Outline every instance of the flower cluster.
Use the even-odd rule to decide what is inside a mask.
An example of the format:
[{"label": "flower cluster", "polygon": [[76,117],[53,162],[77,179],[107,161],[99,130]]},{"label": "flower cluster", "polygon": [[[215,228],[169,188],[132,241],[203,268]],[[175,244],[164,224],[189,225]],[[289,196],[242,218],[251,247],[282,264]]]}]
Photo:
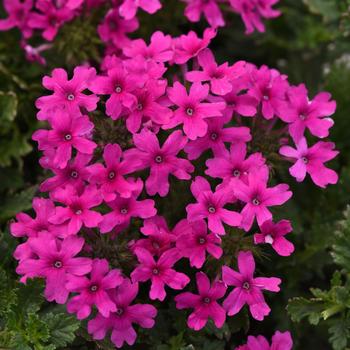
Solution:
[{"label": "flower cluster", "polygon": [[[106,14],[97,29],[100,38],[107,46],[107,52],[112,53],[131,43],[128,34],[137,30],[139,26],[136,12],[140,9],[152,15],[162,8],[161,0],[112,0],[108,2],[104,0],[9,0],[4,0],[3,5],[8,17],[0,20],[0,31],[18,28],[22,35],[21,46],[24,50],[28,60],[45,64],[45,60],[42,56],[42,52],[51,48],[52,42],[63,25],[81,15],[85,16],[102,6],[106,9]],[[210,27],[214,29],[225,25],[221,5],[228,8],[230,12],[235,12],[241,16],[246,28],[246,33],[249,34],[256,30],[263,33],[265,29],[262,19],[270,19],[279,16],[280,12],[272,8],[279,0],[178,0],[186,3],[185,15],[190,22],[198,22],[203,14]],[[36,47],[32,46],[29,41],[37,32],[46,42]],[[139,46],[138,51],[147,47]],[[159,45],[159,41],[153,44]],[[152,52],[152,46],[148,51]]]},{"label": "flower cluster", "polygon": [[[237,245],[238,255],[224,249],[222,241],[239,233],[251,238],[251,245],[268,244],[280,256],[289,256],[295,248],[285,236],[293,230],[288,220],[274,221],[274,207],[283,205],[293,196],[288,185],[277,183],[272,171],[276,171],[270,157],[291,160],[290,174],[302,182],[308,172],[315,184],[324,187],[337,181],[337,174],[323,164],[337,155],[332,142],[320,141],[309,147],[314,138],[326,138],[333,123],[331,117],[337,107],[329,94],[321,93],[311,100],[304,85],[292,86],[285,75],[265,66],[260,67],[241,61],[231,65],[227,63],[219,64],[208,46],[216,32],[208,28],[200,39],[194,32],[174,38],[159,32],[154,33],[149,44],[139,39],[123,47],[119,54],[104,57],[99,74],[93,67],[83,66],[76,67],[71,79],[63,69],[55,69],[50,76],[44,77],[43,86],[52,93],[37,100],[38,119],[46,122],[46,128],[36,131],[33,136],[43,154],[39,164],[52,175],[40,185],[40,190],[47,193],[46,198],[34,198],[35,218],[21,212],[11,226],[13,236],[24,238],[14,254],[19,263],[17,270],[23,282],[36,276],[46,281],[45,298],[67,305],[67,310],[81,319],[89,318],[93,308],[97,311],[96,316],[88,321],[88,330],[95,339],[102,339],[111,330],[111,339],[118,348],[125,343],[132,345],[136,339],[134,323],[145,329],[153,327],[157,311],[151,304],[133,304],[140,287],[146,288],[150,300],[163,300],[174,295],[177,309],[191,309],[187,325],[194,330],[201,330],[211,318],[217,327],[222,327],[227,317],[234,316],[247,304],[253,319],[262,320],[271,312],[262,292],[279,292],[281,280],[275,277],[256,277],[253,253]],[[94,249],[101,236],[125,241],[133,260],[130,271],[125,271]],[[175,210],[180,204],[183,197],[177,193],[189,187],[191,195],[182,211],[184,215],[172,229],[168,225],[170,218],[160,203],[177,194],[178,203],[169,199],[168,204]],[[109,132],[110,140],[100,137],[101,124],[108,128],[112,125],[122,125],[127,142],[119,142],[121,134]],[[124,14],[130,16],[143,1],[124,1]],[[251,337],[245,349],[259,349],[253,344],[259,342],[264,350],[268,346],[264,339]],[[206,269],[208,259],[217,261],[219,267],[214,273]],[[198,292],[182,291],[191,287],[195,278]],[[276,333],[274,343],[278,342],[282,334]],[[296,145],[296,150],[287,144],[290,140]]]},{"label": "flower cluster", "polygon": [[236,348],[236,350],[291,350],[293,345],[293,341],[289,332],[280,333],[282,332],[277,331],[272,338],[272,342],[271,347],[265,337],[261,336],[254,337],[249,335],[247,344]]}]

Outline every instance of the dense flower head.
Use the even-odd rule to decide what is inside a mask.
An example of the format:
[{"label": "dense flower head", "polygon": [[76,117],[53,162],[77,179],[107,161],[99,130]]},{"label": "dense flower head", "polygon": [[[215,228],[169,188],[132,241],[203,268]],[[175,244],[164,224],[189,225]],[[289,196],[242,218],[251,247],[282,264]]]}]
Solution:
[{"label": "dense flower head", "polygon": [[[217,61],[209,46],[217,31],[206,29],[201,38],[193,32],[176,38],[161,32],[154,33],[149,42],[138,39],[131,41],[124,35],[138,20],[131,15],[138,7],[149,12],[142,1],[117,1],[100,27],[100,33],[111,46],[116,28],[110,25],[116,18],[124,29],[120,50],[108,51],[98,70],[86,64],[75,68],[70,79],[66,70],[59,68],[43,79],[43,86],[53,93],[38,98],[36,105],[39,110],[37,118],[46,124],[32,135],[43,154],[39,161],[45,172],[45,178],[39,188],[43,195],[33,200],[34,214],[19,213],[10,227],[12,235],[22,240],[13,254],[19,262],[17,270],[23,283],[29,278],[42,278],[46,286],[44,294],[47,300],[67,305],[68,312],[88,321],[88,332],[98,341],[111,332],[111,341],[118,347],[136,342],[135,324],[143,328],[153,328],[157,311],[153,304],[174,300],[178,310],[193,309],[188,318],[188,327],[199,331],[211,320],[221,328],[229,315],[235,317],[247,303],[253,318],[260,321],[271,312],[262,291],[279,292],[281,280],[275,277],[255,277],[255,263],[253,252],[275,251],[278,255],[289,256],[294,250],[291,222],[283,205],[293,196],[289,184],[281,183],[286,177],[288,160],[294,163],[288,171],[299,183],[309,174],[316,185],[323,187],[338,182],[337,173],[323,165],[337,156],[335,145],[327,140],[317,140],[329,136],[335,104],[328,92],[322,92],[311,100],[304,85],[293,86],[286,75],[266,66],[258,67],[243,60],[233,64]],[[265,339],[251,337],[241,349],[250,350],[251,344],[260,344],[264,350],[270,348]],[[258,7],[265,17],[269,17],[271,1],[260,1]],[[202,1],[187,1],[190,10],[203,12]],[[82,2],[66,1],[62,7],[77,11]],[[278,349],[278,343],[284,336],[276,334],[271,349]],[[220,2],[212,0],[205,2],[216,9]],[[145,303],[132,304],[136,298]],[[276,207],[280,208],[277,222]],[[123,2],[124,10],[117,8]]]},{"label": "dense flower head", "polygon": [[[126,56],[139,54],[158,58],[162,62],[173,58],[177,64],[184,63],[204,49],[215,35],[217,29],[226,25],[225,17],[233,12],[241,16],[246,28],[246,34],[250,34],[255,31],[264,32],[265,28],[263,20],[280,16],[280,11],[273,7],[280,0],[178,0],[185,3],[184,10],[184,16],[191,22],[198,22],[203,18],[210,28],[205,31],[201,40],[193,31],[176,39],[157,31],[151,39],[151,44],[147,46],[142,39],[132,40],[129,35],[139,29],[138,13],[140,9],[150,16],[161,10],[167,11],[166,0],[114,0],[110,1],[102,0],[4,0],[3,5],[7,17],[0,20],[0,31],[6,31],[17,27],[22,33],[21,46],[25,52],[27,59],[45,65],[47,60],[42,55],[43,51],[53,49],[55,45],[47,45],[54,41],[62,27],[79,18],[85,21],[96,18],[96,8],[103,8],[99,13],[103,15],[96,29],[98,35],[106,47],[106,53],[115,53],[123,51]],[[36,34],[41,34],[42,42],[37,46]],[[219,68],[218,72],[223,71],[225,65]],[[170,47],[177,47],[174,52]],[[225,82],[225,86],[229,86],[229,82]]]}]

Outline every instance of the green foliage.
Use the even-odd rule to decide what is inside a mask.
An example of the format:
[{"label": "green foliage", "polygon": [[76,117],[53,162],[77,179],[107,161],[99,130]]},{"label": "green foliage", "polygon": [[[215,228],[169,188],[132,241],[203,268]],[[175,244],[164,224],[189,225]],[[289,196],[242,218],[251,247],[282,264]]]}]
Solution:
[{"label": "green foliage", "polygon": [[75,337],[75,332],[79,327],[79,323],[74,316],[70,316],[60,310],[60,308],[44,309],[44,299],[42,295],[43,284],[38,281],[28,281],[26,285],[15,282],[8,276],[4,270],[0,269],[0,348],[6,348],[18,350],[53,350],[61,348],[72,342]]},{"label": "green foliage", "polygon": [[298,322],[306,318],[311,325],[317,325],[321,320],[325,322],[329,328],[330,337],[329,340],[332,345],[334,350],[341,350],[345,349],[350,340],[350,258],[350,206],[348,206],[344,213],[344,219],[339,221],[336,225],[337,229],[335,232],[335,241],[333,245],[331,254],[335,262],[342,271],[335,271],[331,280],[331,288],[328,290],[323,290],[316,288],[311,288],[310,291],[313,297],[309,298],[296,297],[290,300],[287,309],[293,321]]},{"label": "green foliage", "polygon": [[[220,30],[212,45],[220,61],[241,59],[278,68],[295,84],[306,82],[311,95],[323,89],[330,91],[337,102],[338,110],[334,118],[336,122],[331,135],[341,153],[331,166],[341,174],[339,185],[330,187],[325,191],[318,189],[309,181],[296,185],[286,170],[276,164],[275,153],[276,145],[271,143],[271,154],[269,158],[277,177],[293,186],[293,198],[287,205],[275,210],[276,217],[291,219],[294,231],[290,238],[296,246],[296,252],[288,259],[277,257],[266,247],[254,251],[267,276],[279,276],[283,280],[282,291],[267,300],[273,311],[264,323],[250,322],[246,309],[235,317],[229,318],[222,329],[218,331],[211,323],[199,333],[186,328],[187,312],[177,312],[173,304],[155,304],[159,312],[156,325],[152,330],[138,330],[138,339],[134,349],[177,350],[223,350],[243,343],[248,333],[270,335],[277,329],[291,329],[295,340],[295,349],[329,349],[328,338],[334,349],[339,350],[349,347],[350,321],[349,283],[350,265],[350,214],[348,208],[344,219],[340,220],[343,208],[350,202],[350,139],[349,135],[350,47],[350,0],[282,0],[279,6],[283,15],[267,24],[267,33],[246,37],[239,17],[227,12],[228,26]],[[87,333],[85,324],[80,328],[75,318],[66,314],[64,308],[48,305],[42,296],[43,285],[38,281],[28,282],[26,286],[18,283],[12,253],[17,243],[8,233],[8,222],[17,212],[29,209],[43,175],[37,164],[39,154],[30,140],[32,132],[37,129],[35,99],[44,94],[40,79],[55,67],[63,67],[71,71],[74,65],[87,61],[98,65],[103,48],[96,32],[101,13],[99,9],[92,17],[85,16],[64,26],[47,55],[48,67],[27,63],[18,44],[19,36],[16,30],[0,34],[0,230],[0,349],[34,350],[39,349],[94,349],[115,350],[109,339],[94,342]],[[151,17],[141,11],[139,35],[146,40],[157,29],[177,36],[193,28],[202,31],[203,26],[190,24],[183,16],[184,4],[176,0],[164,0],[164,10]],[[126,243],[119,239],[112,244],[107,238],[96,246],[95,238],[90,241],[99,256],[109,258],[113,266],[122,266],[127,273],[133,267],[133,260],[126,252]],[[184,182],[166,198],[159,200],[160,205],[167,214],[171,226],[184,215],[184,203],[189,202],[189,186]],[[234,265],[234,255],[238,249],[253,249],[251,238],[236,230],[224,237],[225,262]],[[106,127],[106,123],[96,125],[96,133],[103,142],[116,141],[127,147],[130,141],[123,125],[109,120],[110,124]],[[205,267],[214,276],[218,266],[210,259]],[[294,324],[286,315],[285,306],[289,299],[288,312]],[[201,159],[196,166],[204,171]],[[96,115],[96,121],[101,120],[101,115]],[[138,232],[139,223],[133,229]],[[310,286],[318,286],[309,291]],[[175,209],[173,203],[179,203]]]}]

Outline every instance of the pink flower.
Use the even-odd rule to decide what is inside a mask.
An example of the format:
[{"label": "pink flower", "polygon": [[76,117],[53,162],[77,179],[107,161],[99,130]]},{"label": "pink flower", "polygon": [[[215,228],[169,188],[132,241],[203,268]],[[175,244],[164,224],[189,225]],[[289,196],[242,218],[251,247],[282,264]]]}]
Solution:
[{"label": "pink flower", "polygon": [[221,11],[218,5],[217,0],[182,0],[187,3],[185,11],[185,16],[192,22],[198,22],[200,19],[202,12],[210,25],[210,26],[215,28],[217,27],[224,26],[225,24]]},{"label": "pink flower", "polygon": [[53,166],[57,167],[61,169],[65,168],[72,155],[72,149],[73,147],[79,152],[83,154],[92,154],[97,145],[92,141],[88,139],[89,134],[93,131],[94,125],[87,116],[74,116],[65,111],[62,111],[52,116],[50,123],[52,127],[52,130],[38,130],[34,133],[32,138],[39,143],[39,150],[46,150],[51,148],[55,149],[55,156],[53,160]]},{"label": "pink flower", "polygon": [[183,128],[186,135],[192,140],[194,140],[205,135],[208,129],[208,125],[205,119],[208,118],[222,116],[222,111],[225,107],[225,102],[217,102],[207,103],[201,102],[208,98],[209,90],[209,86],[206,84],[194,83],[191,87],[188,95],[186,89],[180,82],[175,82],[173,87],[168,89],[168,96],[171,101],[172,102],[179,107],[174,113],[174,115],[169,124],[162,128],[170,129],[180,124],[184,124]]},{"label": "pink flower", "polygon": [[169,35],[165,35],[160,31],[156,31],[151,37],[151,41],[148,47],[143,39],[137,39],[130,42],[127,46],[123,48],[123,52],[125,56],[130,57],[135,57],[139,55],[143,57],[148,60],[153,60],[157,62],[166,62],[170,61],[173,57],[172,42],[172,37]]},{"label": "pink flower", "polygon": [[164,105],[163,101],[166,88],[166,81],[160,81],[148,80],[144,87],[134,90],[133,94],[137,100],[126,117],[126,125],[128,130],[132,133],[138,132],[143,122],[151,121],[154,125],[163,125],[169,123],[172,111]]},{"label": "pink flower", "polygon": [[98,76],[91,83],[90,90],[97,94],[105,94],[110,95],[106,103],[106,114],[114,120],[119,118],[124,108],[130,109],[134,105],[136,105],[136,97],[131,93],[138,85],[136,76],[131,75],[125,70],[123,66],[118,66],[107,71],[107,76]]},{"label": "pink flower", "polygon": [[32,11],[33,5],[33,0],[26,0],[22,1],[18,0],[4,0],[3,4],[5,11],[9,14],[8,18],[4,19],[0,19],[0,31],[6,31],[15,27],[18,27],[22,33],[23,37],[27,38],[31,37],[32,33],[32,28],[28,24],[29,18],[33,15]]},{"label": "pink flower", "polygon": [[197,272],[196,277],[197,287],[199,295],[188,292],[182,293],[176,296],[175,299],[177,309],[193,308],[194,310],[189,316],[187,321],[188,327],[197,331],[203,328],[206,324],[209,318],[213,320],[217,328],[221,328],[226,320],[226,311],[218,304],[217,300],[223,297],[226,292],[226,285],[221,281],[214,281],[210,286],[210,279],[202,272]]},{"label": "pink flower", "polygon": [[153,14],[157,12],[162,6],[159,0],[124,0],[123,4],[120,6],[119,11],[120,15],[126,19],[131,19],[135,17],[138,7],[139,7],[145,11],[150,14]]},{"label": "pink flower", "polygon": [[206,160],[206,166],[209,168],[204,172],[209,176],[222,179],[224,185],[228,185],[232,184],[234,186],[237,181],[242,181],[247,182],[249,173],[253,171],[257,171],[266,163],[261,153],[252,153],[246,160],[247,151],[247,147],[245,143],[231,143],[230,152],[225,153],[220,157],[214,157],[216,158]]},{"label": "pink flower", "polygon": [[265,32],[265,27],[260,17],[269,18],[274,18],[280,16],[281,12],[272,8],[272,6],[280,0],[230,0],[230,4],[235,12],[239,13],[242,17],[246,28],[246,34],[251,34],[256,29],[260,32]]},{"label": "pink flower", "polygon": [[10,223],[10,230],[12,235],[16,237],[36,237],[42,233],[47,233],[52,235],[53,237],[62,235],[65,230],[61,227],[52,224],[47,220],[55,214],[55,206],[53,202],[49,199],[39,198],[34,198],[33,201],[32,206],[35,212],[36,216],[34,219],[30,216],[28,214],[22,213],[17,214],[16,217],[17,222]]},{"label": "pink flower", "polygon": [[139,27],[139,23],[136,17],[128,20],[123,18],[119,15],[119,9],[115,8],[108,11],[104,19],[103,23],[98,26],[98,33],[102,41],[106,43],[111,44],[117,48],[123,48],[131,40],[127,37],[127,33],[135,32]]},{"label": "pink flower", "polygon": [[129,224],[132,217],[139,217],[143,219],[149,218],[156,215],[157,211],[155,207],[154,208],[155,203],[153,200],[149,199],[137,201],[137,197],[142,193],[143,184],[140,180],[135,188],[137,188],[130,198],[121,198],[118,194],[113,201],[107,203],[108,205],[113,211],[103,216],[103,219],[99,226],[101,233],[106,233],[111,231],[115,226],[120,225],[126,226]]},{"label": "pink flower", "polygon": [[43,84],[46,89],[53,91],[53,94],[49,96],[43,96],[37,99],[36,106],[40,110],[37,115],[39,120],[43,120],[50,119],[53,113],[58,110],[64,109],[71,114],[80,114],[80,108],[84,108],[88,111],[92,111],[96,109],[98,100],[98,97],[94,95],[87,95],[82,92],[87,89],[87,88],[91,79],[95,77],[97,71],[93,68],[88,68],[83,66],[79,66],[74,69],[74,74],[72,79],[68,80],[67,73],[64,69],[59,68],[52,70],[52,77],[46,76],[43,79]]},{"label": "pink flower", "polygon": [[263,277],[254,278],[255,262],[252,253],[249,251],[245,252],[241,251],[238,255],[238,264],[239,272],[237,272],[227,266],[223,266],[222,271],[222,277],[224,282],[229,286],[234,286],[233,291],[228,295],[223,304],[223,305],[229,316],[232,316],[238,313],[245,304],[248,304],[251,313],[254,319],[261,321],[265,316],[269,314],[270,310],[263,297],[262,290],[266,290],[274,292],[278,292],[280,290],[279,285],[282,281],[278,278],[272,277],[269,278]]},{"label": "pink flower", "polygon": [[203,34],[203,39],[200,39],[194,31],[190,31],[187,35],[182,35],[179,37],[174,39],[173,42],[175,47],[174,58],[174,62],[177,64],[184,64],[192,58],[197,57],[199,53],[203,50],[208,47],[211,41],[216,35],[216,31],[212,28],[207,28]]},{"label": "pink flower", "polygon": [[71,20],[74,16],[74,12],[67,7],[56,7],[52,1],[48,0],[37,0],[36,3],[36,9],[38,9],[40,13],[32,13],[28,23],[30,27],[43,30],[42,34],[43,38],[49,41],[53,40],[57,34],[59,28],[66,22]]},{"label": "pink flower", "polygon": [[272,338],[272,342],[271,347],[265,337],[261,336],[254,337],[249,335],[248,342],[246,345],[236,348],[236,350],[292,350],[293,343],[290,332],[286,332],[282,333],[277,330]]},{"label": "pink flower", "polygon": [[177,158],[177,154],[181,151],[187,142],[187,139],[180,130],[174,131],[167,139],[161,148],[157,136],[149,130],[144,129],[140,133],[133,136],[134,143],[137,148],[131,149],[125,152],[125,159],[131,163],[134,162],[134,166],[135,170],[150,168],[150,175],[146,181],[146,190],[149,195],[153,195],[158,194],[163,197],[167,195],[169,191],[169,175],[171,174],[182,180],[189,180],[191,177],[189,173],[195,171],[193,166],[187,159]]},{"label": "pink flower", "polygon": [[19,264],[15,272],[21,275],[25,275],[21,278],[21,282],[25,282],[27,278],[41,277],[46,279],[46,286],[44,294],[48,301],[55,301],[60,304],[64,304],[67,300],[69,292],[65,286],[66,280],[69,275],[81,276],[86,274],[91,271],[91,259],[85,258],[75,257],[82,249],[85,240],[74,236],[70,236],[63,240],[57,240],[48,235],[44,235],[30,240],[29,245],[36,257],[23,260]]},{"label": "pink flower", "polygon": [[219,236],[213,233],[208,233],[207,226],[204,220],[194,221],[190,226],[191,230],[187,233],[180,234],[180,235],[176,240],[176,246],[182,256],[189,258],[191,267],[201,268],[205,261],[207,252],[216,259],[218,259],[223,255],[223,251],[220,245],[221,244],[221,240]]},{"label": "pink flower", "polygon": [[238,78],[231,81],[232,90],[227,94],[223,96],[224,100],[226,104],[226,108],[224,111],[223,115],[231,119],[234,116],[254,117],[257,113],[257,109],[258,101],[255,97],[248,95],[245,91],[251,86],[246,76],[242,75],[244,76]]},{"label": "pink flower", "polygon": [[219,117],[217,118],[212,118],[207,121],[208,127],[207,133],[202,137],[196,139],[187,143],[184,148],[185,152],[187,153],[190,160],[196,159],[201,156],[202,153],[208,149],[211,149],[215,157],[222,157],[227,152],[226,148],[225,143],[247,142],[251,140],[250,128],[246,127],[223,127],[229,121],[225,118]]},{"label": "pink flower", "polygon": [[323,164],[328,161],[329,161],[337,156],[339,152],[334,150],[335,144],[331,142],[324,142],[320,141],[308,149],[307,143],[305,138],[301,138],[296,144],[296,149],[289,146],[283,146],[280,150],[280,154],[293,160],[295,160],[295,164],[289,169],[290,174],[299,182],[303,181],[305,178],[307,173],[310,174],[312,181],[318,186],[324,188],[329,184],[336,184],[338,180],[338,174],[333,170],[328,168]]},{"label": "pink flower", "polygon": [[66,286],[67,290],[78,294],[70,299],[67,304],[67,309],[69,313],[77,313],[77,318],[81,320],[87,318],[91,313],[92,306],[95,305],[102,316],[109,317],[110,313],[117,311],[116,305],[111,299],[108,293],[109,291],[122,284],[124,280],[119,270],[109,270],[109,266],[107,260],[103,259],[94,259],[92,262],[92,267],[89,279],[85,276],[68,276]]},{"label": "pink flower", "polygon": [[254,69],[251,74],[252,76],[252,86],[249,90],[247,94],[253,97],[257,100],[261,102],[261,110],[262,114],[265,119],[272,119],[275,115],[279,115],[279,109],[281,105],[284,101],[286,92],[288,87],[288,83],[285,77],[281,76],[276,70],[270,70],[267,66],[263,66],[259,69]]},{"label": "pink flower", "polygon": [[118,144],[109,144],[104,147],[103,158],[106,164],[106,168],[101,164],[95,164],[89,167],[89,169],[91,176],[89,180],[92,184],[99,184],[101,193],[105,201],[111,201],[115,199],[117,193],[124,198],[131,198],[132,192],[137,189],[135,183],[126,180],[124,176],[131,173],[133,171],[130,167],[127,161],[121,159],[123,158],[122,150]]},{"label": "pink flower", "polygon": [[[153,255],[159,256],[165,251],[170,249],[173,244],[176,240],[176,236],[177,228],[174,228],[174,232],[170,231],[168,227],[164,217],[159,216],[155,216],[144,220],[144,224],[140,231],[148,238],[139,239],[131,244],[132,252],[139,248],[143,248],[149,251]],[[189,224],[187,231],[191,231]],[[181,226],[184,227],[184,225]],[[183,232],[183,230],[180,231]]]},{"label": "pink flower", "polygon": [[155,322],[154,319],[158,313],[154,306],[147,304],[136,304],[130,305],[136,297],[138,293],[138,284],[133,284],[126,278],[123,283],[115,289],[109,292],[110,297],[115,304],[117,309],[115,313],[111,313],[108,318],[103,317],[100,313],[93,319],[88,322],[88,332],[93,335],[94,340],[101,340],[105,338],[106,334],[109,330],[112,330],[111,339],[114,344],[117,348],[121,348],[125,342],[131,346],[134,344],[137,336],[132,324],[138,324],[143,328],[152,328]]},{"label": "pink flower", "polygon": [[229,67],[227,62],[219,66],[217,64],[214,55],[210,49],[205,49],[199,53],[198,58],[198,64],[202,67],[203,71],[191,71],[186,74],[186,79],[191,82],[203,82],[208,81],[210,82],[211,92],[217,95],[224,95],[228,93],[232,90],[232,86],[231,82],[235,70],[239,70],[242,65],[245,65],[245,62],[237,62],[234,67]]},{"label": "pink flower", "polygon": [[207,218],[209,231],[221,235],[225,235],[225,229],[223,225],[223,222],[231,226],[236,227],[240,226],[242,218],[239,213],[225,209],[224,206],[229,203],[234,203],[234,198],[233,193],[225,188],[218,190],[213,193],[211,190],[209,182],[204,177],[197,176],[191,186],[191,192],[198,202],[195,204],[189,204],[186,208],[188,221],[192,222],[206,218]]},{"label": "pink flower", "polygon": [[320,92],[311,102],[308,98],[308,92],[304,84],[298,86],[290,88],[287,93],[289,102],[280,106],[279,113],[279,117],[285,122],[289,123],[289,131],[294,140],[298,141],[303,137],[306,127],[310,131],[312,135],[322,138],[329,136],[329,129],[333,126],[334,122],[330,117],[336,110],[336,102],[331,99],[331,94],[324,92]]},{"label": "pink flower", "polygon": [[270,188],[267,187],[268,173],[267,167],[261,167],[256,173],[256,171],[249,173],[247,183],[241,182],[243,181],[238,182],[234,188],[234,195],[241,201],[246,203],[241,213],[243,218],[242,221],[242,226],[247,232],[251,227],[256,216],[259,226],[263,224],[267,220],[271,219],[272,215],[268,208],[268,207],[273,206],[282,205],[292,196],[292,192],[289,190],[289,186],[285,184],[280,184]]},{"label": "pink flower", "polygon": [[271,244],[273,248],[279,255],[284,256],[289,256],[293,253],[294,249],[294,245],[285,238],[285,235],[292,231],[292,227],[290,221],[286,220],[282,220],[277,223],[274,223],[270,220],[263,222],[260,228],[261,232],[254,235],[254,244],[260,244],[264,243]]},{"label": "pink flower", "polygon": [[176,271],[171,267],[179,260],[179,254],[176,249],[170,249],[162,254],[156,262],[150,252],[142,248],[135,249],[135,254],[138,258],[139,264],[131,274],[131,278],[134,283],[139,281],[144,282],[150,279],[151,283],[151,287],[149,295],[150,299],[163,301],[166,297],[165,286],[166,285],[173,289],[180,290],[184,288],[191,280],[184,274]]},{"label": "pink flower", "polygon": [[95,186],[90,185],[85,187],[84,191],[80,196],[77,192],[75,188],[68,186],[64,189],[58,189],[53,193],[51,195],[52,199],[66,205],[66,207],[56,207],[56,213],[48,221],[54,224],[60,224],[68,222],[67,233],[70,234],[77,234],[84,225],[89,228],[97,227],[102,220],[102,214],[90,209],[97,206],[102,203],[102,198],[99,192]]},{"label": "pink flower", "polygon": [[[40,186],[40,191],[45,192],[54,190],[63,186],[71,185],[79,190],[83,188],[84,183],[89,179],[90,175],[89,169],[88,165],[93,155],[89,155],[78,153],[75,158],[69,161],[67,165],[64,169],[54,168],[52,164],[44,164],[45,159],[41,161],[41,165],[45,168],[51,169],[55,175],[52,177],[45,180]],[[48,158],[53,159],[53,155],[49,155]]]},{"label": "pink flower", "polygon": [[24,50],[25,51],[26,59],[31,62],[36,62],[42,65],[46,65],[46,60],[42,55],[41,57],[41,52],[45,51],[52,48],[52,44],[43,44],[36,47],[30,45],[25,41],[21,41],[21,46]]}]

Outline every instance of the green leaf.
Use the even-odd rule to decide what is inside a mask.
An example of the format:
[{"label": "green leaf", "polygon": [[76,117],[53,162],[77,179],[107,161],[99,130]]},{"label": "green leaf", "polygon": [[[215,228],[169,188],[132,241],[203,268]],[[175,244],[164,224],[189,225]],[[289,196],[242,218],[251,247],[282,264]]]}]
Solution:
[{"label": "green leaf", "polygon": [[18,101],[17,97],[15,93],[11,91],[10,92],[6,92],[0,91],[0,119],[1,127],[0,132],[3,134],[9,130],[12,126],[12,124],[17,114]]},{"label": "green leaf", "polygon": [[338,19],[340,15],[340,12],[337,6],[336,1],[332,0],[303,0],[303,1],[309,8],[311,12],[322,16],[326,22],[328,22],[333,21]]},{"label": "green leaf", "polygon": [[348,341],[350,337],[350,329],[349,320],[342,319],[344,320],[339,320],[335,321],[331,327],[329,329],[329,333],[331,334],[330,341],[332,345],[334,350],[342,350],[346,348]]},{"label": "green leaf", "polygon": [[47,313],[49,314],[44,315],[43,320],[47,326],[50,332],[49,342],[53,344],[57,347],[63,347],[67,345],[72,342],[75,338],[75,333],[79,327],[80,323],[75,317],[67,314],[60,313],[56,314],[52,313]]},{"label": "green leaf", "polygon": [[18,212],[28,210],[32,207],[32,200],[38,187],[33,186],[13,196],[9,196],[2,200],[0,207],[0,221],[4,221],[15,216]]},{"label": "green leaf", "polygon": [[338,222],[338,228],[336,232],[335,231],[336,236],[336,240],[332,248],[331,254],[334,260],[334,262],[342,267],[348,272],[350,272],[350,206],[348,206],[344,212],[344,219]]},{"label": "green leaf", "polygon": [[287,310],[291,317],[294,322],[299,322],[303,319],[307,317],[309,322],[314,325],[318,324],[321,317],[321,313],[323,310],[323,305],[322,300],[317,299],[313,299],[309,300],[301,297],[290,299],[287,308]]}]

